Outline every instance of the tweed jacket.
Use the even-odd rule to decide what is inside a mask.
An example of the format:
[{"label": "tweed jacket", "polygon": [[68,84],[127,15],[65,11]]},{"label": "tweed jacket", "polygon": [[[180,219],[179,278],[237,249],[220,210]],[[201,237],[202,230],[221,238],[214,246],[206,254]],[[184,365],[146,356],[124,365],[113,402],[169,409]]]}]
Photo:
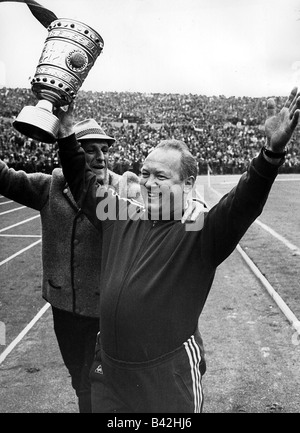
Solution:
[{"label": "tweed jacket", "polygon": [[[8,168],[6,164],[0,160],[0,194],[23,205],[34,209],[40,212],[42,231],[42,297],[54,307],[80,315],[91,317],[99,317],[99,293],[101,250],[101,235],[81,212],[75,202],[60,168],[54,169],[51,175],[40,173],[32,173],[28,174],[23,171],[17,171]],[[117,190],[120,176],[109,171],[109,182]]]}]

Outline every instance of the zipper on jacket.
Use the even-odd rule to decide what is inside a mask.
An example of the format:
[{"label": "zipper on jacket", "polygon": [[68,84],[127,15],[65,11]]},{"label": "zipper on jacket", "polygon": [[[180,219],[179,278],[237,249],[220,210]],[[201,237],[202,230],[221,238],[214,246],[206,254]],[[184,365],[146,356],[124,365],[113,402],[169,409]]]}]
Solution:
[{"label": "zipper on jacket", "polygon": [[134,268],[135,262],[135,261],[145,244],[145,242],[149,236],[152,230],[156,225],[158,221],[156,220],[152,222],[152,224],[141,242],[141,245],[138,251],[135,256],[134,260],[132,262],[130,267],[128,268],[121,285],[121,287],[119,291],[118,298],[115,309],[114,320],[114,329],[116,344],[116,353],[118,353],[118,348],[117,327],[117,315],[119,307],[119,303],[120,299],[122,293],[129,274],[132,269]]}]

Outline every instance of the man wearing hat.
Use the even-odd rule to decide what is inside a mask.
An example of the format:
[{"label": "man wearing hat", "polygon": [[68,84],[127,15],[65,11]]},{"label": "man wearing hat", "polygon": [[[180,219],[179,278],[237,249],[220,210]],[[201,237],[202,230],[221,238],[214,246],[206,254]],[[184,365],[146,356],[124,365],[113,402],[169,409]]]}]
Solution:
[{"label": "man wearing hat", "polygon": [[[88,163],[90,164],[98,178],[100,184],[107,183],[117,188],[118,183],[120,176],[113,172],[107,169],[108,163],[108,149],[115,141],[115,139],[107,135],[94,119],[88,119],[78,122],[75,126],[75,132],[77,139],[82,145],[86,152],[86,158]],[[99,157],[101,152],[103,153],[103,158]]]},{"label": "man wearing hat", "polygon": [[[71,376],[72,385],[78,398],[80,413],[91,413],[91,404],[89,371],[94,357],[96,338],[99,327],[99,290],[101,254],[99,254],[101,235],[77,206],[60,168],[53,169],[52,174],[38,173],[27,173],[11,169],[0,159],[0,194],[23,205],[38,210],[41,216],[42,230],[42,297],[52,305],[54,329],[64,362]],[[108,152],[115,139],[107,135],[94,119],[87,119],[74,125],[75,136],[85,151],[86,161],[96,176],[98,185],[110,185],[118,193],[121,185],[126,197],[138,199],[136,188],[132,186],[133,179],[128,180],[126,175],[120,176],[108,170]],[[202,206],[197,207],[194,202],[187,210],[185,216],[192,219],[202,210]]]},{"label": "man wearing hat", "polygon": [[[77,394],[80,412],[91,412],[90,385],[88,377],[90,366],[93,360],[96,337],[99,326],[99,313],[98,309],[99,299],[100,255],[96,252],[99,248],[101,236],[77,206],[64,177],[61,168],[54,169],[52,174],[38,173],[28,173],[11,169],[0,159],[0,194],[21,204],[40,211],[42,227],[42,262],[43,266],[42,289],[42,297],[52,305],[54,328],[60,350],[65,364],[71,376],[72,385]],[[77,139],[85,150],[87,162],[96,176],[99,184],[111,184],[117,190],[120,177],[107,169],[108,149],[116,140],[107,135],[94,119],[88,119],[75,124],[75,131]]]}]

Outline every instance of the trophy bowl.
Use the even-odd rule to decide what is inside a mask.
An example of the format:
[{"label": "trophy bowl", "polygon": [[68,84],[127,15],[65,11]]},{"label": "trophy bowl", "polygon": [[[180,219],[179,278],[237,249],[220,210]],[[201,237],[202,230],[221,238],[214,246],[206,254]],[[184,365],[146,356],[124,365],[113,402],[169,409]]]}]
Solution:
[{"label": "trophy bowl", "polygon": [[42,142],[51,143],[56,142],[59,125],[59,120],[52,112],[59,107],[69,105],[75,98],[87,75],[102,51],[104,44],[102,37],[94,30],[85,24],[75,20],[62,18],[54,21],[48,26],[48,35],[34,76],[31,81],[31,89],[39,101],[36,106],[27,106],[23,108],[13,123],[14,128],[24,135]]}]

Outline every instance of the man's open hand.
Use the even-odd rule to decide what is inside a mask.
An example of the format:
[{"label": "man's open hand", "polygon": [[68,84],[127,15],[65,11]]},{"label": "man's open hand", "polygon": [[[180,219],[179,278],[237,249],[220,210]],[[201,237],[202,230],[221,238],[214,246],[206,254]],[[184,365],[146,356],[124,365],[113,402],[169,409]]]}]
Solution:
[{"label": "man's open hand", "polygon": [[265,123],[265,130],[267,138],[267,147],[274,152],[285,152],[285,147],[289,141],[298,123],[300,108],[300,95],[296,86],[294,87],[289,96],[283,108],[276,115],[276,105],[273,98],[269,98],[267,102],[267,119]]}]

